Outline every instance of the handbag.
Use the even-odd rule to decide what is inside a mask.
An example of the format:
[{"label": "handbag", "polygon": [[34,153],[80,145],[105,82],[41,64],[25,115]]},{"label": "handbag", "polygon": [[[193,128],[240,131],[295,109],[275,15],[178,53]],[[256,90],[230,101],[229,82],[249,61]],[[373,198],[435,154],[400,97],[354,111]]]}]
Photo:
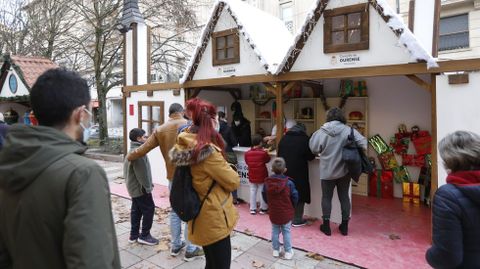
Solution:
[{"label": "handbag", "polygon": [[354,130],[351,126],[351,133],[347,136],[347,140],[345,145],[342,150],[342,159],[345,163],[347,167],[348,173],[352,179],[356,182],[358,182],[361,174],[364,173],[369,174],[373,172],[373,168],[362,148],[356,143],[354,134]]}]

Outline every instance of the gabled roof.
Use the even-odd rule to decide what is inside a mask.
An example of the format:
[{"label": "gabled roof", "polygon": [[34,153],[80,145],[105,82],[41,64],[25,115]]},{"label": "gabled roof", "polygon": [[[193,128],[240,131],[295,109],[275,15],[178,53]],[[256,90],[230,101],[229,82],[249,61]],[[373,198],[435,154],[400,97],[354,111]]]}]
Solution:
[{"label": "gabled roof", "polygon": [[[399,43],[407,49],[412,58],[419,62],[426,62],[428,68],[437,67],[437,60],[432,57],[431,53],[426,50],[420,42],[404,23],[402,18],[390,7],[386,0],[368,0],[368,3],[374,8],[387,24],[393,32],[399,39]],[[278,69],[278,73],[290,71],[297,58],[315,27],[322,16],[330,0],[316,0],[313,4],[311,10],[308,14],[300,30],[294,39],[294,43],[292,47],[290,47]]]},{"label": "gabled roof", "polygon": [[58,65],[53,62],[49,59],[40,57],[20,56],[12,55],[13,56],[5,55],[3,64],[0,70],[0,85],[3,85],[10,67],[14,68],[20,78],[29,90],[31,88],[41,74],[50,69],[58,68]]},{"label": "gabled roof", "polygon": [[278,68],[292,42],[293,37],[286,27],[283,21],[276,17],[238,0],[218,0],[215,4],[213,8],[212,14],[203,31],[184,74],[180,81],[182,83],[193,78],[193,77],[213,31],[223,10],[226,9],[236,23],[239,31],[245,38],[268,73],[274,74],[278,72]]},{"label": "gabled roof", "polygon": [[140,11],[138,5],[138,0],[125,0],[124,3],[121,21],[121,23],[127,27],[129,27],[133,23],[144,23],[144,20],[143,16]]}]

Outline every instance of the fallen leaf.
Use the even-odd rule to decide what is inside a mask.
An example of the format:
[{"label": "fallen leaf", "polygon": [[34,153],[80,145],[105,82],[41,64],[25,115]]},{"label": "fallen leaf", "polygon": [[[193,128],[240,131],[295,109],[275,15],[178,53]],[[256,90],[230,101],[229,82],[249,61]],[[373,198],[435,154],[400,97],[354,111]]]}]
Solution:
[{"label": "fallen leaf", "polygon": [[169,250],[169,247],[167,243],[163,241],[160,241],[158,245],[157,245],[155,249],[157,252],[157,253],[162,251],[166,251]]},{"label": "fallen leaf", "polygon": [[391,240],[400,240],[400,236],[399,236],[396,234],[390,234],[389,237]]},{"label": "fallen leaf", "polygon": [[255,268],[265,268],[265,264],[259,261],[255,260],[252,261],[252,266]]},{"label": "fallen leaf", "polygon": [[253,236],[255,233],[247,228],[247,229],[244,230],[244,233],[250,236]]},{"label": "fallen leaf", "polygon": [[320,261],[324,260],[325,258],[321,255],[317,253],[312,252],[308,252],[306,255],[307,257]]}]

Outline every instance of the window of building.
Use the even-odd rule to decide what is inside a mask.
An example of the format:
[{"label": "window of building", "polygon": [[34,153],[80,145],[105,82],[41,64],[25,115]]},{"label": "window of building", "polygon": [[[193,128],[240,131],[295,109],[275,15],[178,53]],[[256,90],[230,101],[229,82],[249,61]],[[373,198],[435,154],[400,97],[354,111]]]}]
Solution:
[{"label": "window of building", "polygon": [[369,12],[368,3],[344,7],[325,11],[324,14],[325,21],[324,26],[324,53],[330,53],[350,51],[361,50],[365,50],[369,48]]},{"label": "window of building", "polygon": [[138,126],[144,130],[149,134],[152,134],[153,130],[157,127],[164,123],[164,101],[153,101],[151,102],[138,102]]},{"label": "window of building", "polygon": [[441,51],[465,48],[469,48],[469,33],[468,14],[463,14],[463,15],[441,18],[440,21],[440,29],[439,50]]},{"label": "window of building", "polygon": [[293,18],[293,3],[290,1],[286,2],[284,2],[280,4],[280,17],[281,19],[285,24],[288,30],[289,30],[292,34],[294,29]]},{"label": "window of building", "polygon": [[213,64],[214,66],[218,65],[222,65],[236,63],[240,63],[239,42],[239,34],[237,29],[228,29],[228,30],[212,33],[212,44]]}]

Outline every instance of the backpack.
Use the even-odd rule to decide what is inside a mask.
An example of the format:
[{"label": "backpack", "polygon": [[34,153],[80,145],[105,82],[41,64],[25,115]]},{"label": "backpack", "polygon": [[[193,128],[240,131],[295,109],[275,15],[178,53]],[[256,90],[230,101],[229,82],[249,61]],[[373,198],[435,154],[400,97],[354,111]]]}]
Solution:
[{"label": "backpack", "polygon": [[[215,180],[211,185],[207,193],[201,202],[196,191],[193,187],[192,180],[192,176],[190,166],[177,166],[175,170],[172,182],[172,186],[170,192],[170,202],[172,209],[178,215],[181,220],[186,222],[191,220],[195,221],[195,219],[198,215],[203,205],[205,200],[208,196],[212,190],[215,184]],[[192,234],[193,232],[193,225],[192,227]]]}]

